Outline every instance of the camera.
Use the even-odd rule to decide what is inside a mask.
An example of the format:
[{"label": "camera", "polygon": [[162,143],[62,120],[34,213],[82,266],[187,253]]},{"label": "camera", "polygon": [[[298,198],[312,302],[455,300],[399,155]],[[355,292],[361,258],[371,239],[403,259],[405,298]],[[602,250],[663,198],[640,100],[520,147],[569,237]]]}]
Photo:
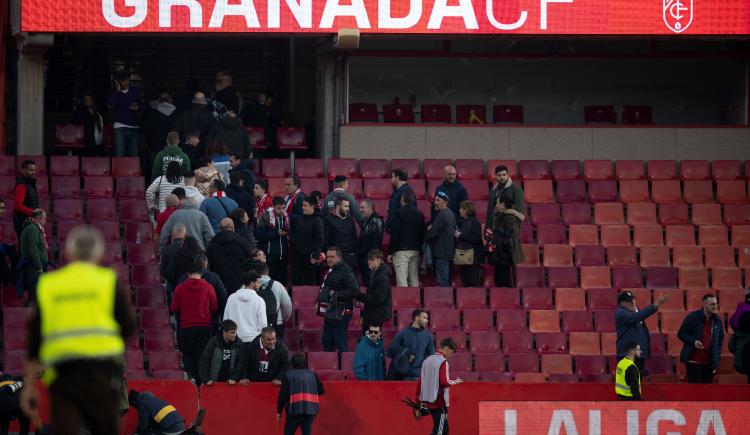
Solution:
[{"label": "camera", "polygon": [[14,394],[23,388],[24,383],[22,381],[19,381],[9,384],[4,387],[9,394]]}]

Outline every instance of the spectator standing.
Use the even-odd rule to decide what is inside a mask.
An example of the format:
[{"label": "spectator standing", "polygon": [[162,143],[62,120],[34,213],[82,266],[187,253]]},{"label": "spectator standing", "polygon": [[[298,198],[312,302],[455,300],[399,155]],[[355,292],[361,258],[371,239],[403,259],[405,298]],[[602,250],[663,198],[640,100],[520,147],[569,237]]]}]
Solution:
[{"label": "spectator standing", "polygon": [[47,270],[48,262],[48,248],[47,237],[44,228],[47,220],[47,216],[45,211],[41,209],[35,209],[30,217],[24,224],[20,239],[19,248],[20,248],[16,291],[18,298],[23,295],[24,301],[36,301],[36,295],[37,283],[41,274]]},{"label": "spectator standing", "polygon": [[246,373],[243,374],[251,382],[269,382],[278,386],[282,384],[282,380],[290,367],[290,358],[288,350],[283,341],[279,340],[273,327],[267,325],[253,341],[244,345],[242,350],[245,354],[246,366]]},{"label": "spectator standing", "polygon": [[716,372],[718,368],[724,336],[723,322],[718,315],[718,300],[713,294],[706,294],[703,298],[703,308],[689,313],[683,321],[678,333],[678,337],[683,343],[683,348],[680,355],[680,361],[686,365],[688,383],[712,383]]},{"label": "spectator standing", "polygon": [[174,161],[169,163],[165,174],[158,177],[152,182],[146,190],[145,196],[148,208],[155,216],[162,212],[166,209],[166,199],[176,188],[180,187],[184,188],[184,179],[180,174],[181,171],[179,162]]},{"label": "spectator standing", "polygon": [[185,224],[178,223],[173,227],[171,243],[166,246],[160,257],[160,270],[161,276],[166,280],[166,292],[168,305],[171,305],[172,297],[174,291],[181,277],[179,265],[179,255],[187,235]]},{"label": "spectator standing", "polygon": [[158,243],[160,235],[164,225],[171,215],[178,209],[182,202],[175,192],[179,193],[184,200],[185,196],[184,187],[176,188],[165,198],[165,209],[156,215],[155,241]]},{"label": "spectator standing", "polygon": [[503,165],[495,167],[495,183],[489,193],[489,198],[485,228],[495,228],[495,207],[500,197],[509,198],[508,207],[524,215],[526,214],[526,209],[524,197],[524,193],[521,187],[514,184],[510,178],[508,168]]},{"label": "spectator standing", "polygon": [[[164,140],[172,130],[178,113],[176,108],[172,103],[172,98],[168,93],[162,92],[155,101],[151,101],[145,110],[142,121],[142,127],[148,148],[150,159],[163,149],[164,145]],[[179,144],[179,135],[176,143]],[[152,178],[156,177],[152,173]],[[190,170],[189,164],[187,170]]]},{"label": "spectator standing", "polygon": [[180,143],[181,150],[187,155],[191,165],[190,170],[195,169],[194,166],[198,159],[206,154],[206,145],[200,142],[200,133],[196,130],[186,130],[184,138],[184,142]]},{"label": "spectator standing", "polygon": [[735,311],[729,319],[729,325],[734,331],[738,330],[741,317],[747,312],[750,312],[750,286],[745,290],[744,301],[738,302]]},{"label": "spectator standing", "polygon": [[244,188],[245,179],[240,172],[234,171],[236,172],[230,172],[230,183],[225,190],[226,195],[237,203],[239,207],[245,210],[254,210],[254,202],[253,195]]},{"label": "spectator standing", "polygon": [[444,338],[441,342],[437,353],[426,358],[422,366],[417,386],[417,400],[429,409],[433,420],[433,427],[432,434],[439,435],[449,434],[448,416],[449,400],[449,390],[451,386],[460,384],[464,381],[459,378],[451,380],[449,376],[449,368],[448,361],[455,352],[457,347],[452,338]]},{"label": "spectator standing", "polygon": [[317,207],[319,201],[313,196],[308,196],[303,201],[303,213],[298,222],[292,229],[293,235],[292,240],[292,279],[293,285],[316,285],[318,281],[318,267],[325,242],[324,222]]},{"label": "spectator standing", "polygon": [[461,222],[455,232],[457,250],[471,251],[471,264],[458,265],[462,282],[464,287],[480,287],[483,285],[481,265],[484,263],[484,248],[481,224],[476,217],[476,213],[475,204],[470,201],[463,201],[460,206],[459,211]]},{"label": "spectator standing", "polygon": [[324,394],[324,388],[317,375],[308,369],[305,354],[297,353],[291,357],[291,368],[283,378],[277,401],[277,420],[281,422],[282,412],[286,410],[286,420],[284,428],[284,435],[294,435],[299,427],[303,435],[310,435],[315,417],[319,411],[319,396]]},{"label": "spectator standing", "polygon": [[229,296],[225,310],[224,319],[231,319],[237,323],[237,333],[239,337],[243,342],[250,343],[260,334],[262,329],[267,326],[267,318],[265,302],[257,293],[260,286],[260,276],[252,271],[244,273],[243,280],[244,286]]},{"label": "spectator standing", "polygon": [[330,212],[337,207],[339,200],[346,200],[350,206],[353,206],[350,211],[354,219],[358,225],[361,225],[363,219],[359,209],[356,206],[357,203],[354,197],[348,192],[349,182],[348,177],[339,175],[334,178],[333,189],[326,198],[324,204],[323,203],[324,212]]},{"label": "spectator standing", "polygon": [[32,212],[39,207],[39,197],[36,185],[37,180],[35,176],[36,170],[36,164],[31,160],[24,160],[21,166],[21,174],[16,180],[14,189],[13,212],[13,221],[14,229],[19,240],[23,229],[23,225],[28,218],[32,216]]},{"label": "spectator standing", "polygon": [[366,293],[358,293],[355,298],[364,304],[364,310],[362,315],[363,331],[367,331],[367,325],[381,325],[392,318],[392,300],[391,277],[391,270],[383,261],[383,253],[378,249],[374,249],[369,252],[367,257],[368,273],[370,277],[367,288]]},{"label": "spectator standing", "polygon": [[638,401],[642,399],[641,382],[641,372],[639,367],[636,362],[641,356],[641,348],[639,344],[635,342],[629,342],[624,346],[625,352],[625,357],[619,358],[619,362],[616,368],[615,379],[615,390],[618,400]]},{"label": "spectator standing", "polygon": [[[0,286],[12,283],[15,281],[14,277],[17,261],[18,261],[16,247],[14,244],[6,243],[6,241],[2,240],[2,223],[0,223]],[[4,200],[0,198],[0,222],[2,222],[6,213],[6,204]]]},{"label": "spectator standing", "polygon": [[202,254],[193,259],[188,271],[188,279],[176,287],[171,305],[169,310],[178,315],[180,320],[180,349],[183,355],[184,365],[190,379],[200,382],[199,363],[200,357],[212,334],[211,325],[212,314],[218,313],[218,303],[214,288],[202,278],[203,266],[205,258]]},{"label": "spectator standing", "polygon": [[254,195],[257,203],[255,217],[256,222],[260,220],[265,212],[269,209],[273,207],[272,198],[268,193],[268,180],[258,180],[255,185],[254,190]]},{"label": "spectator standing", "polygon": [[185,186],[184,185],[185,195],[185,201],[187,201],[199,208],[202,203],[205,199],[201,191],[199,191],[195,185],[195,177],[192,175],[184,178]]},{"label": "spectator standing", "polygon": [[131,389],[128,395],[128,403],[137,409],[138,424],[135,433],[140,434],[159,435],[178,434],[185,430],[185,423],[183,418],[179,413],[174,406],[163,400],[154,396],[150,391],[140,392]]},{"label": "spectator standing", "polygon": [[[408,183],[408,175],[404,169],[396,169],[392,171],[391,182],[394,190],[389,201],[387,212],[387,219],[386,226],[389,232],[391,231],[391,220],[396,210],[400,209],[403,205],[402,198],[406,192],[410,192],[413,199],[415,196],[412,188]],[[414,204],[414,201],[409,202]]]},{"label": "spectator standing", "polygon": [[738,328],[730,338],[729,343],[729,350],[734,356],[734,366],[736,371],[747,375],[748,379],[748,384],[750,384],[750,312],[746,312],[740,317]]},{"label": "spectator standing", "polygon": [[[229,157],[229,162],[230,168],[229,172],[231,177],[232,173],[237,172],[241,174],[244,180],[243,188],[250,194],[254,203],[254,188],[256,183],[255,170],[255,162],[251,159],[247,158],[248,154],[232,153]],[[253,208],[245,209],[249,211],[254,210],[254,205]]]},{"label": "spectator standing", "polygon": [[286,195],[285,199],[286,203],[286,212],[289,217],[290,223],[290,227],[293,227],[300,218],[302,214],[302,206],[305,195],[302,191],[301,181],[299,177],[292,175],[285,180],[285,189]]},{"label": "spectator standing", "polygon": [[[203,261],[203,267],[201,277],[209,284],[213,287],[217,299],[218,311],[211,316],[211,332],[213,337],[219,329],[220,323],[222,319],[227,300],[227,291],[223,283],[218,275],[208,269],[208,261],[206,255],[201,252],[190,257],[190,259],[195,258],[197,254]],[[183,244],[183,248],[181,254],[197,247],[193,239],[188,237]],[[187,279],[187,274],[183,273],[180,277],[178,285]],[[186,249],[187,245],[192,245],[192,247]]]},{"label": "spectator standing", "polygon": [[252,154],[252,150],[248,135],[241,123],[241,121],[231,109],[218,123],[214,125],[213,129],[209,136],[209,143],[220,142],[224,144],[229,154],[233,154],[248,155]]},{"label": "spectator standing", "polygon": [[115,157],[138,157],[140,116],[145,111],[145,105],[140,90],[130,85],[130,73],[121,71],[115,74],[114,88],[109,94],[107,98],[108,105],[114,114]]},{"label": "spectator standing", "polygon": [[236,233],[252,244],[258,244],[253,233],[250,226],[250,219],[247,213],[244,208],[238,207],[230,213],[230,218],[232,219]]},{"label": "spectator standing", "polygon": [[270,270],[270,275],[274,280],[279,282],[284,286],[287,282],[287,270],[289,259],[289,238],[290,226],[289,219],[286,213],[286,203],[284,198],[278,196],[273,198],[272,203],[272,208],[266,210],[258,222],[256,232],[256,237],[260,243],[260,247],[266,254],[268,266]]},{"label": "spectator standing", "polygon": [[521,224],[526,217],[512,207],[512,200],[506,196],[501,196],[497,201],[494,210],[495,216],[493,220],[494,226],[492,230],[490,263],[494,265],[494,279],[496,287],[512,287],[514,265],[524,261],[524,256],[520,240],[520,234]]},{"label": "spectator standing", "polygon": [[350,204],[348,200],[341,198],[337,198],[334,207],[326,217],[324,221],[325,237],[325,242],[326,246],[336,246],[343,252],[343,261],[349,266],[352,271],[356,270],[357,237],[356,226],[350,212]]},{"label": "spectator standing", "polygon": [[201,355],[199,366],[200,378],[202,383],[209,386],[216,382],[227,382],[230,384],[236,384],[245,377],[243,373],[245,362],[242,340],[237,337],[237,324],[233,321],[228,319],[221,322],[221,335],[214,336],[208,342]]},{"label": "spectator standing", "polygon": [[425,227],[423,214],[416,206],[413,192],[407,191],[401,197],[401,207],[388,217],[390,228],[389,261],[393,263],[395,269],[397,285],[399,287],[419,287],[419,258],[424,238]]},{"label": "spectator standing", "polygon": [[365,286],[369,285],[370,275],[370,270],[368,266],[368,253],[373,250],[380,250],[382,246],[384,230],[384,224],[382,218],[377,214],[373,201],[365,198],[360,205],[360,211],[364,219],[362,223],[361,229],[357,246],[357,261],[362,278]]},{"label": "spectator standing", "polygon": [[103,120],[95,104],[95,99],[91,93],[85,93],[76,108],[73,114],[71,123],[75,125],[79,125],[84,127],[84,132],[85,154],[90,156],[94,156],[100,154],[103,143]]},{"label": "spectator standing", "polygon": [[267,94],[265,92],[261,92],[256,98],[255,100],[247,104],[243,109],[243,124],[247,126],[265,127],[268,119],[268,113],[269,109],[266,105]]},{"label": "spectator standing", "polygon": [[251,252],[251,256],[254,261],[257,261],[262,263],[266,263],[266,257],[264,252],[256,247]]},{"label": "spectator standing", "polygon": [[292,303],[289,295],[284,285],[280,282],[274,280],[269,274],[269,267],[267,263],[255,260],[253,260],[252,270],[261,276],[261,286],[257,293],[264,299],[266,304],[267,320],[268,325],[272,327],[276,332],[276,336],[283,341],[285,328],[284,325],[291,317],[293,313]]},{"label": "spectator standing", "polygon": [[220,102],[225,106],[227,110],[236,113],[240,113],[241,105],[242,102],[239,94],[233,86],[233,81],[232,76],[224,71],[220,71],[216,73],[214,92],[214,99]]},{"label": "spectator standing", "polygon": [[207,155],[199,159],[196,165],[199,168],[194,171],[196,181],[195,186],[202,195],[207,198],[211,197],[212,193],[211,189],[213,186],[215,180],[219,180],[224,181],[221,174],[214,163],[212,155]]},{"label": "spectator standing", "polygon": [[321,289],[321,302],[325,302],[329,305],[325,315],[322,337],[323,351],[328,352],[333,352],[337,350],[341,352],[347,352],[347,330],[352,317],[354,298],[359,291],[359,287],[353,271],[343,260],[341,250],[335,246],[330,246],[326,253],[326,261],[330,268],[325,276]]},{"label": "spectator standing", "polygon": [[226,218],[221,221],[220,230],[212,239],[208,245],[206,253],[212,271],[217,273],[227,288],[230,294],[233,293],[242,286],[243,272],[247,270],[250,264],[251,258],[251,251],[255,246],[234,231],[232,219]]},{"label": "spectator standing", "polygon": [[238,207],[237,202],[227,196],[224,191],[225,187],[223,181],[215,179],[210,190],[211,196],[201,203],[200,211],[206,214],[215,233],[220,230],[219,223],[224,219],[229,218],[231,212]]},{"label": "spectator standing", "polygon": [[434,206],[436,213],[430,226],[429,226],[424,238],[425,242],[430,244],[435,269],[439,287],[451,287],[450,274],[450,263],[453,257],[454,251],[454,240],[456,224],[455,216],[450,209],[450,199],[445,192],[439,191],[435,195]]},{"label": "spectator standing", "polygon": [[[436,187],[435,193],[436,197],[439,192],[445,193],[448,198],[448,207],[453,212],[456,222],[460,225],[462,222],[459,212],[460,204],[468,199],[468,193],[464,186],[457,179],[457,172],[455,167],[449,165],[444,168],[444,181]],[[438,210],[432,208],[432,219],[434,220]]]},{"label": "spectator standing", "polygon": [[390,344],[386,352],[391,361],[388,376],[389,380],[414,380],[419,378],[423,362],[426,358],[435,353],[435,348],[432,333],[426,329],[429,323],[429,316],[423,309],[417,309],[412,312],[412,325],[399,332]]},{"label": "spectator standing", "polygon": [[174,226],[178,223],[184,224],[187,230],[188,236],[194,237],[203,250],[214,236],[214,231],[209,221],[208,217],[197,208],[192,201],[185,201],[167,220],[163,227],[159,238],[160,250],[161,252],[170,240],[171,233]]},{"label": "spectator standing", "polygon": [[625,358],[627,352],[626,345],[632,342],[639,344],[638,358],[633,361],[638,367],[640,373],[645,373],[645,362],[650,356],[650,334],[645,321],[649,317],[657,313],[658,308],[669,300],[669,295],[665,294],[657,298],[656,302],[641,309],[637,308],[635,297],[630,291],[623,291],[618,296],[618,306],[615,312],[615,323],[617,335],[616,345],[617,351],[617,360]]},{"label": "spectator standing", "polygon": [[191,161],[187,154],[183,151],[179,145],[180,140],[178,132],[170,131],[166,136],[166,147],[160,151],[155,155],[151,176],[152,181],[156,179],[167,172],[168,167],[170,163],[174,162],[178,163],[179,169],[178,174],[185,176],[192,174],[191,167]]},{"label": "spectator standing", "polygon": [[357,380],[366,381],[381,381],[385,380],[385,356],[384,345],[381,336],[381,326],[378,324],[367,324],[365,327],[365,336],[361,338],[358,342],[355,353],[353,368]]},{"label": "spectator standing", "polygon": [[209,134],[215,122],[212,112],[208,106],[208,101],[204,92],[198,91],[193,96],[191,107],[181,112],[176,121],[174,129],[179,132],[180,136],[186,137],[189,130],[196,130],[199,134],[200,142],[207,143]]}]

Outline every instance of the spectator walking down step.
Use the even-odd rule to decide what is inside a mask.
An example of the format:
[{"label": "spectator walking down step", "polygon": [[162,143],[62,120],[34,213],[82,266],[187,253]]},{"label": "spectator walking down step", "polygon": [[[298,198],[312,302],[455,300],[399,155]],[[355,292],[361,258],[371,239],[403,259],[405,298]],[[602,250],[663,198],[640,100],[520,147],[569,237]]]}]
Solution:
[{"label": "spectator walking down step", "polygon": [[425,226],[424,222],[425,218],[421,211],[416,207],[415,198],[413,192],[407,191],[401,197],[402,206],[389,216],[390,226],[389,262],[393,264],[395,268],[397,287],[419,287],[419,262],[420,252],[424,239]]},{"label": "spectator walking down step", "polygon": [[36,186],[37,180],[35,176],[36,172],[36,164],[31,160],[24,160],[21,166],[21,174],[16,180],[14,189],[13,210],[13,223],[17,238],[19,241],[23,229],[23,225],[28,218],[31,217],[33,211],[39,207],[39,197]]},{"label": "spectator walking down step", "polygon": [[356,269],[357,233],[355,224],[350,212],[352,203],[342,197],[335,200],[335,205],[324,219],[325,241],[326,247],[337,246],[342,252],[344,261],[351,269],[353,273]]},{"label": "spectator walking down step", "polygon": [[238,290],[229,296],[224,314],[224,319],[231,319],[237,323],[237,334],[243,342],[251,342],[260,334],[262,329],[267,326],[267,319],[265,301],[256,293],[260,287],[260,277],[257,273],[250,271],[243,274],[243,286]]},{"label": "spectator walking down step", "polygon": [[[254,189],[256,181],[255,173],[256,169],[254,160],[248,157],[249,154],[232,153],[229,157],[230,175],[235,172],[237,172],[241,174],[244,180],[243,188],[250,194],[254,202]],[[246,210],[253,211],[254,209],[254,205],[253,208]]]},{"label": "spectator walking down step", "polygon": [[184,419],[173,405],[155,396],[150,391],[140,392],[136,390],[130,390],[128,397],[129,404],[137,409],[138,424],[135,433],[138,434],[165,435],[178,434],[185,430],[185,424]]},{"label": "spectator walking down step", "polygon": [[161,175],[155,179],[153,181],[146,190],[145,195],[148,208],[155,216],[159,213],[163,212],[166,208],[166,199],[175,189],[180,187],[184,189],[184,179],[180,174],[180,166],[178,162],[174,161],[169,163],[165,175]]},{"label": "spectator walking down step", "polygon": [[[211,326],[212,336],[218,332],[221,320],[223,319],[223,315],[227,300],[228,295],[225,287],[219,276],[215,273],[209,270],[207,257],[201,252],[190,257],[191,259],[199,254],[203,260],[203,267],[201,277],[209,284],[213,287],[217,300],[218,309],[216,313],[212,314],[211,319]],[[196,246],[193,238],[187,237],[183,244],[182,254],[192,250]],[[179,283],[181,283],[187,279],[187,274],[181,275]],[[186,247],[193,244],[193,248]]]},{"label": "spectator walking down step", "polygon": [[318,270],[325,241],[324,223],[318,205],[317,197],[311,195],[304,198],[303,203],[303,213],[296,225],[292,228],[293,236],[291,240],[292,244],[292,279],[293,285],[318,285]]},{"label": "spectator walking down step", "polygon": [[269,267],[267,263],[253,259],[251,269],[261,276],[261,286],[257,293],[263,298],[266,305],[267,321],[268,325],[274,329],[278,338],[284,340],[285,323],[290,319],[293,314],[293,309],[291,299],[284,285],[280,282],[274,280],[269,274]]},{"label": "spectator walking down step", "polygon": [[180,320],[180,350],[183,355],[185,369],[190,379],[200,382],[199,361],[202,353],[212,335],[211,324],[212,314],[218,313],[218,303],[214,288],[206,281],[202,277],[204,263],[206,259],[204,255],[199,255],[193,260],[188,269],[188,279],[176,287],[171,305],[169,310],[178,315]]},{"label": "spectator walking down step", "polygon": [[391,270],[383,261],[383,253],[378,249],[374,249],[369,252],[367,258],[367,270],[370,277],[366,292],[357,294],[356,299],[364,304],[362,316],[363,331],[367,331],[367,325],[381,325],[392,318],[392,307]]},{"label": "spectator walking down step", "polygon": [[292,175],[285,180],[285,190],[286,194],[285,198],[286,204],[286,212],[290,220],[290,227],[293,227],[300,218],[303,212],[302,210],[302,206],[305,195],[302,189],[302,183],[300,178],[294,175]]},{"label": "spectator walking down step", "polygon": [[172,193],[167,196],[165,200],[165,209],[156,215],[155,239],[158,245],[159,238],[164,225],[171,215],[177,210],[184,200],[185,196],[185,192],[184,187],[178,187],[173,190]]},{"label": "spectator walking down step", "polygon": [[434,216],[432,224],[429,226],[424,238],[425,242],[429,243],[431,250],[439,287],[450,287],[450,263],[453,258],[455,241],[454,240],[456,221],[454,214],[449,208],[450,204],[450,200],[446,192],[438,191],[435,196],[434,207],[437,212]]},{"label": "spectator walking down step", "polygon": [[183,138],[183,142],[180,143],[180,148],[188,157],[191,164],[190,170],[198,169],[195,165],[198,159],[206,154],[206,145],[200,142],[200,133],[196,130],[188,130]]},{"label": "spectator walking down step", "polygon": [[[468,194],[466,189],[457,179],[457,172],[455,167],[449,165],[444,168],[444,181],[436,187],[435,192],[436,197],[439,192],[442,192],[446,194],[448,198],[449,209],[453,212],[456,221],[459,226],[462,222],[459,212],[460,204],[468,199]],[[434,219],[438,211],[434,207],[432,210],[432,219]]]},{"label": "spectator walking down step", "polygon": [[430,411],[433,421],[433,429],[431,433],[435,435],[447,435],[449,431],[448,419],[449,397],[449,390],[451,386],[463,383],[460,377],[452,381],[449,376],[449,366],[448,361],[456,351],[457,346],[452,338],[445,338],[440,341],[438,352],[425,359],[417,386],[417,401],[424,404]]},{"label": "spectator walking down step", "polygon": [[287,283],[287,271],[289,260],[289,244],[290,222],[286,212],[286,202],[283,197],[278,196],[273,198],[272,203],[272,207],[265,211],[257,224],[256,237],[259,242],[259,247],[266,253],[267,263],[270,270],[270,277],[284,285]]},{"label": "spectator walking down step", "polygon": [[687,314],[678,332],[678,337],[683,343],[683,348],[680,355],[680,361],[686,365],[686,370],[688,383],[713,383],[715,374],[718,369],[724,336],[723,322],[718,313],[718,301],[715,295],[708,293],[703,297],[703,308]]},{"label": "spectator walking down step", "polygon": [[224,182],[220,180],[214,180],[210,189],[211,196],[201,203],[200,211],[206,214],[215,233],[220,230],[219,223],[224,219],[229,217],[231,212],[238,207],[237,202],[227,196],[224,191],[225,187]]},{"label": "spectator walking down step", "polygon": [[180,137],[178,133],[174,131],[170,131],[166,136],[166,146],[155,155],[151,176],[152,181],[165,174],[170,163],[175,162],[179,165],[178,175],[188,176],[192,174],[191,167],[191,161],[187,154],[183,151],[179,145],[180,141]]},{"label": "spectator walking down step", "polygon": [[221,221],[220,230],[213,238],[206,249],[206,254],[208,258],[211,270],[218,274],[224,284],[230,293],[233,293],[242,286],[243,273],[248,270],[251,263],[251,251],[255,246],[234,231],[232,219],[226,218]]},{"label": "spectator walking down step", "polygon": [[290,358],[288,350],[283,341],[277,338],[275,331],[271,326],[264,327],[259,336],[255,338],[252,342],[244,344],[243,351],[245,353],[246,367],[246,373],[243,375],[252,382],[270,382],[278,386],[282,384],[282,380],[287,372],[290,368]]},{"label": "spectator walking down step", "polygon": [[215,78],[214,93],[213,98],[223,104],[229,112],[230,111],[239,114],[241,109],[241,98],[239,94],[233,86],[233,80],[231,75],[224,71],[218,71]]},{"label": "spectator walking down step", "polygon": [[266,180],[259,179],[256,183],[253,190],[256,201],[255,220],[256,222],[260,220],[265,212],[266,211],[273,206],[272,201],[272,197],[268,193],[268,181]]},{"label": "spectator walking down step", "polygon": [[24,302],[32,301],[36,301],[36,295],[37,283],[41,274],[47,270],[48,264],[48,253],[49,247],[44,227],[47,221],[47,216],[45,211],[41,209],[35,209],[30,217],[24,224],[19,243],[19,260],[16,281],[16,292],[17,296],[22,298]]},{"label": "spectator walking down step", "polygon": [[213,154],[199,158],[196,164],[197,168],[194,172],[196,182],[195,185],[200,193],[208,199],[212,194],[211,189],[213,187],[215,179],[223,181],[222,175],[216,166],[213,160]]},{"label": "spectator walking down step", "polygon": [[385,354],[383,342],[381,338],[381,325],[377,324],[367,324],[365,327],[365,336],[360,339],[356,348],[353,369],[357,380],[368,381],[381,381],[385,380]]},{"label": "spectator walking down step", "polygon": [[214,125],[213,129],[209,135],[209,143],[219,142],[224,144],[228,152],[232,154],[250,155],[252,150],[248,135],[241,123],[241,119],[237,116],[235,112],[230,110],[226,114],[218,123]]},{"label": "spectator walking down step", "polygon": [[509,207],[523,215],[526,215],[526,206],[524,200],[524,194],[523,189],[519,186],[512,183],[507,166],[499,165],[494,169],[495,178],[495,182],[490,190],[486,216],[485,228],[494,228],[495,207],[499,198],[504,197],[509,199]]},{"label": "spectator walking down step", "polygon": [[243,342],[237,336],[237,324],[233,321],[228,319],[221,322],[221,334],[213,337],[209,340],[201,355],[199,366],[200,376],[201,382],[208,386],[216,382],[227,382],[232,385],[237,383],[244,379],[245,357],[243,349]]},{"label": "spectator walking down step", "polygon": [[103,129],[103,119],[96,106],[94,96],[89,92],[83,94],[82,98],[75,110],[72,117],[71,124],[83,126],[84,132],[85,154],[89,156],[102,155],[102,146],[104,142]]},{"label": "spectator walking down step", "polygon": [[361,202],[359,207],[364,220],[363,220],[357,246],[357,263],[365,286],[368,285],[370,278],[370,270],[368,266],[368,254],[375,249],[380,250],[383,244],[384,224],[382,218],[377,214],[373,200],[366,199]]},{"label": "spectator walking down step", "polygon": [[251,251],[251,256],[252,260],[257,261],[262,263],[266,263],[266,257],[264,252],[256,247],[252,250]]},{"label": "spectator walking down step", "polygon": [[661,295],[654,304],[645,307],[640,310],[636,303],[635,296],[628,290],[621,292],[618,296],[618,306],[615,312],[615,324],[617,335],[616,345],[617,349],[617,359],[620,360],[625,357],[626,351],[625,346],[627,343],[634,342],[640,346],[639,356],[634,361],[641,373],[646,374],[645,367],[645,360],[650,359],[650,334],[646,323],[646,319],[657,313],[657,309],[669,300],[669,294]]},{"label": "spectator walking down step", "polygon": [[[391,232],[391,222],[395,212],[403,206],[402,198],[405,193],[410,192],[413,198],[414,194],[412,187],[407,183],[408,175],[404,169],[396,169],[392,171],[391,182],[394,190],[390,198],[387,211],[387,219],[386,226],[388,231]],[[413,203],[416,201],[412,201],[409,203]]]},{"label": "spectator walking down step", "polygon": [[257,244],[257,243],[250,224],[250,217],[244,208],[238,207],[230,213],[230,217],[233,222],[235,231],[243,238],[252,244]]},{"label": "spectator walking down step", "polygon": [[739,323],[738,328],[730,338],[728,346],[730,351],[734,356],[734,366],[736,371],[747,375],[749,385],[750,383],[750,312],[745,312],[741,317]]},{"label": "spectator walking down step", "polygon": [[186,137],[188,131],[193,130],[199,132],[200,142],[204,143],[208,143],[208,136],[215,122],[213,115],[208,105],[208,100],[204,92],[198,91],[193,96],[191,107],[181,112],[176,121],[174,129],[179,133],[181,137]]},{"label": "spectator walking down step", "polygon": [[107,102],[114,115],[115,157],[138,157],[140,116],[145,111],[145,104],[140,90],[130,85],[130,73],[126,71],[120,71],[115,74],[114,87],[110,92],[107,98]]},{"label": "spectator walking down step", "polygon": [[353,308],[353,301],[359,291],[359,286],[353,271],[343,260],[341,250],[335,246],[330,246],[326,253],[326,260],[330,269],[324,277],[320,292],[318,303],[321,308],[324,304],[327,308],[324,313],[324,321],[322,339],[323,351],[328,352],[333,352],[337,350],[341,352],[347,352],[347,329],[352,318]]},{"label": "spectator walking down step", "polygon": [[168,301],[171,305],[172,295],[180,279],[181,275],[179,265],[179,255],[184,243],[187,232],[185,225],[181,223],[177,223],[173,228],[171,241],[162,252],[160,259],[160,270],[161,276],[166,280],[166,290]]},{"label": "spectator walking down step", "polygon": [[363,218],[358,207],[356,207],[357,202],[353,196],[348,192],[349,182],[348,177],[340,175],[334,178],[333,186],[334,188],[326,198],[323,205],[324,211],[329,213],[336,208],[340,200],[346,200],[351,207],[350,211],[355,222],[359,225],[361,225]]},{"label": "spectator walking down step", "polygon": [[744,297],[744,301],[738,302],[735,311],[729,319],[729,325],[734,331],[738,330],[741,317],[747,312],[750,312],[750,286],[745,291]]},{"label": "spectator walking down step", "polygon": [[388,347],[387,354],[391,361],[388,373],[388,380],[415,380],[419,378],[423,362],[426,358],[435,353],[435,348],[432,334],[427,328],[429,321],[429,316],[427,312],[421,309],[417,309],[412,312],[412,324],[398,333]]},{"label": "spectator walking down step", "polygon": [[202,203],[205,199],[205,197],[199,189],[196,186],[195,188],[196,180],[194,176],[184,177],[185,187],[185,201],[188,201],[193,204],[198,208],[202,205]]},{"label": "spectator walking down step", "polygon": [[513,287],[513,271],[516,264],[523,262],[525,258],[520,241],[521,224],[525,219],[525,215],[512,208],[512,200],[508,197],[502,196],[498,198],[494,210],[495,216],[493,220],[494,226],[491,231],[490,244],[490,262],[494,267],[494,279],[496,287]]},{"label": "spectator walking down step", "polygon": [[194,237],[203,250],[214,236],[214,231],[207,216],[199,210],[195,204],[191,201],[186,200],[167,220],[163,227],[159,237],[160,251],[163,251],[164,247],[169,243],[172,230],[177,223],[181,223],[185,225],[188,236]]},{"label": "spectator walking down step", "polygon": [[[484,247],[481,223],[477,220],[475,205],[472,201],[463,201],[460,206],[459,211],[462,221],[455,232],[457,253],[461,250],[465,253],[471,252],[471,263],[459,265],[459,269],[463,286],[476,288],[483,286],[482,271],[482,265],[484,262]],[[454,256],[454,263],[458,262]]]},{"label": "spectator walking down step", "polygon": [[[169,93],[163,92],[154,100],[148,102],[142,120],[142,130],[148,146],[149,157],[152,158],[164,148],[164,139],[172,130],[178,114],[176,106],[172,104],[172,99]],[[189,172],[190,167],[186,168]],[[179,135],[177,140],[179,144]]]},{"label": "spectator walking down step", "polygon": [[286,410],[286,419],[284,430],[284,435],[294,435],[299,427],[303,435],[311,435],[313,422],[320,409],[318,397],[324,394],[324,388],[317,375],[308,369],[305,354],[296,352],[291,359],[291,368],[283,378],[277,401],[277,420],[281,421],[283,411]]},{"label": "spectator walking down step", "polygon": [[225,190],[226,195],[237,203],[239,207],[245,210],[254,210],[255,202],[252,193],[247,191],[244,186],[245,180],[241,172],[235,171],[230,171],[230,183]]}]

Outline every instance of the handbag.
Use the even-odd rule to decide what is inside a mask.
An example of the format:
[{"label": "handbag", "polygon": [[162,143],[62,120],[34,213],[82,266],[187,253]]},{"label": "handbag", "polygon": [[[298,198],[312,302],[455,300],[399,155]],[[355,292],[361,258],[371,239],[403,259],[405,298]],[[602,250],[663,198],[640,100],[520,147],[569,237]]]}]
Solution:
[{"label": "handbag", "polygon": [[455,249],[453,263],[458,266],[463,266],[472,265],[474,262],[474,249],[473,248],[469,249]]}]

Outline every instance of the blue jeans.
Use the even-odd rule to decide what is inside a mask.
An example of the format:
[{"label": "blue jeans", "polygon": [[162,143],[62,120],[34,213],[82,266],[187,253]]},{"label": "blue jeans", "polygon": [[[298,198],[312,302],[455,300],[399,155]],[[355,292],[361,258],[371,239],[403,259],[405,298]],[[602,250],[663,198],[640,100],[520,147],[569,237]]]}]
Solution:
[{"label": "blue jeans", "polygon": [[434,266],[437,277],[439,287],[451,287],[450,276],[450,264],[449,260],[440,258],[434,258]]},{"label": "blue jeans", "polygon": [[115,157],[134,157],[138,156],[139,140],[139,128],[133,128],[122,127],[114,129],[115,145]]},{"label": "blue jeans", "polygon": [[322,340],[323,350],[326,352],[334,352],[337,348],[339,352],[347,352],[347,333],[349,324],[352,318],[351,313],[343,316],[342,320],[325,319],[323,329]]}]

